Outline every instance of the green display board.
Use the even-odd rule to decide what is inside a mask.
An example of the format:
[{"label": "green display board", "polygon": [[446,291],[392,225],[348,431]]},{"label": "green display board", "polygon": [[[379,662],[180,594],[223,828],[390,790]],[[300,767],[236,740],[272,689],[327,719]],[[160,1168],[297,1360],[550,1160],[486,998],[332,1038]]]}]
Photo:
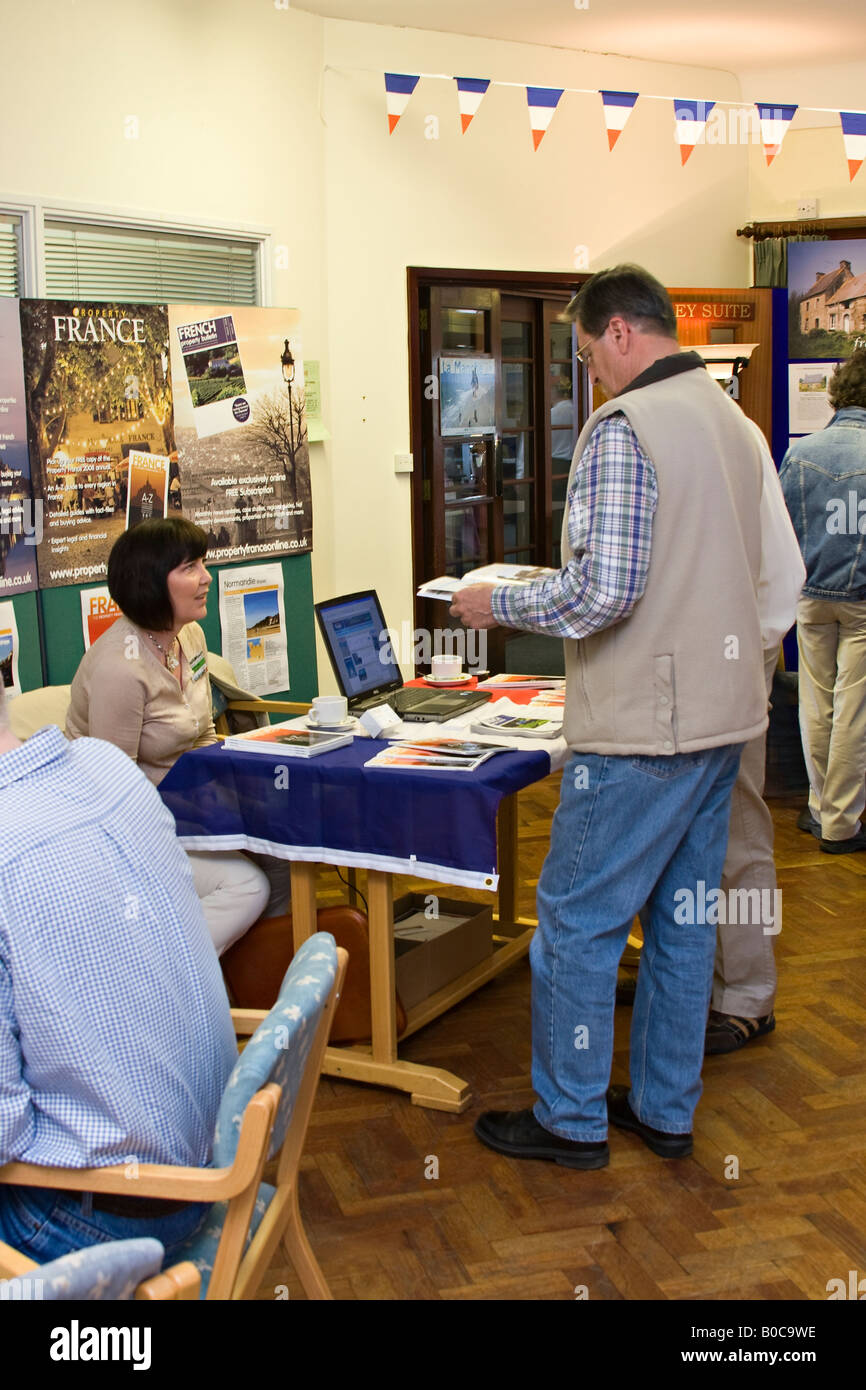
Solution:
[{"label": "green display board", "polygon": [[19,678],[22,690],[26,691],[41,687],[43,683],[42,678],[37,609],[38,597],[34,591],[12,598],[12,602],[19,636]]},{"label": "green display board", "polygon": [[[21,644],[20,667],[22,689],[31,689],[42,685],[37,626],[36,603],[41,603],[47,670],[47,684],[70,684],[84,651],[80,595],[82,588],[93,587],[92,583],[88,585],[46,589],[38,595],[28,594],[14,600]],[[318,693],[310,554],[282,559],[290,684],[290,690],[273,693],[272,697],[308,702]],[[214,581],[210,593],[207,616],[202,623],[209,649],[221,654],[218,591],[218,567],[211,566]]]}]

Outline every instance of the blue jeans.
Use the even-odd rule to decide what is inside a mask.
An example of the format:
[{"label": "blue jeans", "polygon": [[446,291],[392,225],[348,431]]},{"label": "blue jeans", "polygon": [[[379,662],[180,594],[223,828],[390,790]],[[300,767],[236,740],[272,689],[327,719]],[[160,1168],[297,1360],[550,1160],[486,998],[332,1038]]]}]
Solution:
[{"label": "blue jeans", "polygon": [[40,1264],[44,1264],[59,1257],[102,1242],[131,1239],[145,1236],[154,1237],[162,1243],[166,1250],[165,1265],[171,1264],[178,1255],[182,1246],[202,1225],[210,1209],[210,1204],[189,1204],[176,1213],[153,1218],[133,1218],[96,1210],[88,1212],[88,1201],[84,1195],[32,1187],[0,1186],[0,1239]]},{"label": "blue jeans", "polygon": [[563,772],[561,798],[552,826],[551,843],[538,886],[538,925],[531,944],[534,1112],[538,1122],[556,1135],[584,1142],[599,1142],[607,1137],[606,1095],[612,1062],[617,967],[635,914],[646,902],[650,906],[632,1019],[630,1107],[642,1122],[667,1133],[689,1133],[701,1089],[704,1038],[711,992],[716,935],[714,912],[704,910],[707,895],[720,884],[727,843],[731,795],[743,745],[731,745],[668,757],[573,755]]}]

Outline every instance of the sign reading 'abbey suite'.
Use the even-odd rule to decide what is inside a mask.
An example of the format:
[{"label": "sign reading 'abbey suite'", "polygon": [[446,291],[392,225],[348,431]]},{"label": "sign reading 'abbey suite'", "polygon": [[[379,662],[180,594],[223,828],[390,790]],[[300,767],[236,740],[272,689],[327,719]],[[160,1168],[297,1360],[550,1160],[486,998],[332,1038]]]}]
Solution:
[{"label": "sign reading 'abbey suite'", "polygon": [[674,299],[673,303],[676,319],[690,319],[709,322],[736,322],[753,321],[755,317],[755,307],[754,303],[723,301],[681,301]]}]

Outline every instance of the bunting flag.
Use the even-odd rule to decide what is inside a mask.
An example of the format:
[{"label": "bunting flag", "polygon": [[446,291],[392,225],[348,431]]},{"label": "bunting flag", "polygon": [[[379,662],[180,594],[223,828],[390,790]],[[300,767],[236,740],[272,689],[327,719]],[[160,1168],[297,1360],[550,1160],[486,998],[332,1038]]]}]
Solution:
[{"label": "bunting flag", "polygon": [[780,150],[782,142],[798,106],[787,105],[783,106],[755,103],[758,112],[767,165],[769,166]]},{"label": "bunting flag", "polygon": [[866,157],[866,113],[839,112],[840,116],[845,150],[848,162],[849,174],[849,181],[853,181]]},{"label": "bunting flag", "polygon": [[530,117],[534,148],[536,152],[550,124],[564,89],[536,87],[526,86],[527,98],[530,111]]},{"label": "bunting flag", "polygon": [[386,98],[389,128],[389,134],[393,133],[408,104],[410,98],[419,80],[418,76],[390,73],[385,73]]},{"label": "bunting flag", "polygon": [[465,134],[478,110],[482,100],[490,84],[489,80],[466,78],[456,78],[462,133]]},{"label": "bunting flag", "polygon": [[675,108],[676,140],[680,147],[682,166],[686,163],[706,126],[707,120],[715,104],[710,102],[674,99]]},{"label": "bunting flag", "polygon": [[609,151],[613,149],[629,117],[638,97],[639,93],[601,90],[600,94],[602,98],[605,123],[607,131],[609,146]]}]

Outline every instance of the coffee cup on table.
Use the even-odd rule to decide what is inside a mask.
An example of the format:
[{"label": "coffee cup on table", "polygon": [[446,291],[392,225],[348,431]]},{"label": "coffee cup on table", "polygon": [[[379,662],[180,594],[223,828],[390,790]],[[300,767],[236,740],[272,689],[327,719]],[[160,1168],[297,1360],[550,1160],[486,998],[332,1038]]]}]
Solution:
[{"label": "coffee cup on table", "polygon": [[337,695],[329,695],[313,697],[310,715],[311,721],[324,727],[341,725],[346,722],[348,715],[348,703],[346,697]]},{"label": "coffee cup on table", "polygon": [[461,659],[459,655],[445,654],[431,656],[431,676],[436,680],[458,680],[461,675]]}]

